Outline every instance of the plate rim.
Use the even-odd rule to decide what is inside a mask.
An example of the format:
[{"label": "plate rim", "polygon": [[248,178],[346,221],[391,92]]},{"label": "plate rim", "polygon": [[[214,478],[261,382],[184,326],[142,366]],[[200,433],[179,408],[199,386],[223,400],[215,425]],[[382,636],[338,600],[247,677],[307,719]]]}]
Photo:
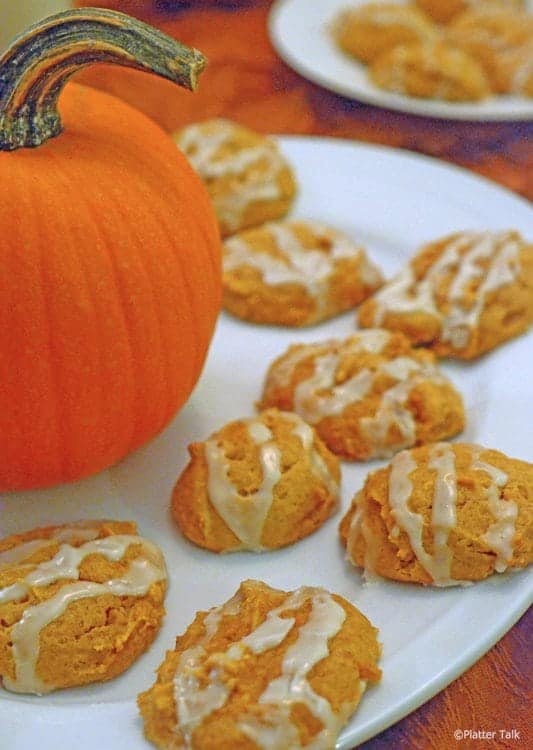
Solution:
[{"label": "plate rim", "polygon": [[[298,56],[283,35],[284,27],[282,22],[283,16],[289,6],[310,0],[274,0],[269,10],[267,25],[269,38],[276,52],[289,67],[308,81],[350,100],[407,115],[432,119],[482,123],[529,122],[533,121],[533,101],[523,97],[524,105],[528,109],[520,110],[502,111],[490,109],[486,111],[476,110],[476,104],[471,102],[462,103],[403,96],[382,90],[374,86],[368,91],[356,89],[343,81],[337,81]],[[352,63],[358,66],[357,60]]]}]

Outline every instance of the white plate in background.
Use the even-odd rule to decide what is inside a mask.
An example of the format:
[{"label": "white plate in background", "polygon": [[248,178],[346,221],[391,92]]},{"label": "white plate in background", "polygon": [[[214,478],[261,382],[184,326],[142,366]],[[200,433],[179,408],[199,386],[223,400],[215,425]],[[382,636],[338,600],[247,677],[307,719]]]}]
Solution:
[{"label": "white plate in background", "polygon": [[[329,24],[342,8],[366,4],[369,0],[276,0],[271,9],[269,19],[269,31],[271,40],[277,51],[287,64],[307,79],[345,97],[381,107],[424,116],[456,120],[495,121],[518,120],[533,120],[533,99],[516,96],[495,96],[478,103],[469,102],[458,103],[411,97],[386,91],[377,87],[369,80],[365,66],[341,51],[335,44],[329,31]],[[528,7],[533,13],[533,0],[528,0]]]},{"label": "white plate in background", "polygon": [[[360,574],[346,562],[338,539],[337,524],[369,470],[386,463],[343,464],[342,510],[313,535],[286,549],[260,555],[243,553],[219,556],[192,546],[181,537],[168,514],[169,497],[174,483],[187,461],[186,444],[205,437],[231,419],[252,414],[267,365],[291,343],[348,335],[355,329],[353,312],[328,323],[299,331],[249,325],[222,314],[202,378],[188,404],[161,435],[111,469],[85,481],[53,489],[0,496],[0,536],[51,523],[98,517],[136,520],[141,533],[161,545],[171,574],[165,623],[153,646],[123,675],[107,683],[53,693],[43,697],[14,695],[0,689],[0,749],[53,750],[74,747],[80,750],[149,750],[135,704],[136,695],[153,683],[155,669],[197,612],[229,599],[243,578],[256,578],[286,590],[317,584],[346,597],[362,610],[381,631],[383,682],[367,691],[356,714],[341,735],[338,750],[347,750],[371,737],[423,703],[471,665],[505,633],[525,610],[533,598],[533,570],[501,575],[465,589],[438,589],[388,582],[363,587]],[[330,139],[287,137],[279,141],[294,167],[301,187],[294,215],[331,222],[365,244],[372,258],[390,275],[399,269],[421,243],[459,229],[517,229],[527,236],[533,235],[533,212],[528,203],[488,181],[429,158],[398,151]],[[509,342],[475,363],[445,363],[443,367],[464,395],[468,418],[468,427],[460,439],[492,446],[520,459],[531,460],[530,377],[533,349],[533,332]]]}]

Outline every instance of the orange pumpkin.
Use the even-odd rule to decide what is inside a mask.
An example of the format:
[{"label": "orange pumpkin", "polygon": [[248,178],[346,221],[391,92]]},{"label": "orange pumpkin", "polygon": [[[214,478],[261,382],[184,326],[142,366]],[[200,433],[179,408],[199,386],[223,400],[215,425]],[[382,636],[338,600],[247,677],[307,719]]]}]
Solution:
[{"label": "orange pumpkin", "polygon": [[50,18],[17,39],[0,61],[0,490],[41,487],[84,477],[109,466],[158,433],[188,398],[201,372],[221,304],[220,245],[216,221],[203,185],[166,134],[145,116],[105,93],[68,83],[58,103],[63,123],[62,133],[56,106],[59,90],[75,69],[95,60],[120,62],[153,71],[191,88],[204,62],[202,56],[135,20],[109,11],[77,10]]}]

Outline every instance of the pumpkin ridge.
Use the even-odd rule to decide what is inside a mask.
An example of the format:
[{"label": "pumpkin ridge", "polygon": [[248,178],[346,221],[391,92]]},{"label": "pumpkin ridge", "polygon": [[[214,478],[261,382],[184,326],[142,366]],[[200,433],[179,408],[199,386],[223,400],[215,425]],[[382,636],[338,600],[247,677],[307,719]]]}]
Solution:
[{"label": "pumpkin ridge", "polygon": [[[193,298],[190,281],[187,276],[182,265],[182,257],[179,250],[172,241],[172,234],[167,224],[166,215],[162,211],[158,218],[158,225],[164,233],[169,243],[169,247],[172,248],[172,255],[175,260],[176,268],[179,273],[181,282],[185,290],[182,299],[181,313],[186,312],[188,330],[192,330],[193,326],[197,322],[192,312],[192,308],[191,301]],[[189,382],[187,388],[191,391],[202,369],[201,350],[202,345],[205,349],[205,343],[199,341],[196,336],[191,338],[190,345],[191,343],[194,350],[190,352],[192,364],[189,374]],[[186,298],[186,306],[183,305],[183,298]]]},{"label": "pumpkin ridge", "polygon": [[[139,397],[138,389],[135,384],[137,380],[133,341],[133,336],[129,320],[125,313],[126,308],[124,294],[119,279],[119,275],[114,256],[111,250],[110,232],[104,231],[104,226],[99,219],[97,206],[93,205],[92,194],[86,194],[84,184],[80,191],[78,187],[78,195],[82,200],[89,215],[93,218],[93,232],[102,239],[101,247],[102,253],[107,260],[114,291],[116,295],[120,300],[120,305],[116,307],[121,321],[126,345],[129,374],[128,380],[130,385],[129,412],[127,420],[128,430],[124,432],[119,446],[118,440],[114,452],[115,457],[121,458],[130,451],[134,441],[135,419],[133,404],[137,402]],[[123,416],[126,405],[123,401],[121,405]],[[104,358],[108,353],[104,351]],[[109,225],[105,225],[106,230]]]},{"label": "pumpkin ridge", "polygon": [[[53,343],[51,306],[47,290],[45,267],[47,262],[46,254],[47,250],[41,236],[38,241],[39,253],[39,273],[42,283],[43,295],[44,319],[46,322],[46,336],[48,347],[50,354],[49,360],[52,364],[50,368],[51,376],[51,383],[54,392],[53,395],[54,413],[56,414],[55,427],[55,431],[57,438],[57,448],[56,457],[60,475],[64,477],[65,471],[65,452],[66,438],[64,430],[64,422],[62,418],[61,399],[58,377]],[[32,184],[32,188],[37,186],[36,181]]]},{"label": "pumpkin ridge", "polygon": [[[121,308],[124,324],[124,328],[128,345],[129,359],[132,375],[132,386],[133,396],[131,404],[132,408],[129,416],[128,423],[130,428],[124,454],[132,450],[136,444],[136,435],[138,431],[137,423],[139,418],[137,411],[140,396],[142,396],[142,390],[139,386],[139,372],[137,363],[133,353],[134,349],[133,341],[134,341],[133,323],[130,317],[127,313],[128,308],[126,295],[123,286],[120,282],[121,275],[116,257],[110,242],[105,242],[104,248],[112,270],[113,280],[117,295],[121,302]],[[101,224],[98,229],[101,233]]]},{"label": "pumpkin ridge", "polygon": [[[159,433],[168,422],[168,416],[175,411],[175,406],[172,402],[169,385],[170,381],[171,370],[160,312],[160,307],[157,303],[157,297],[154,286],[153,275],[147,268],[145,247],[138,243],[138,239],[132,231],[129,245],[130,253],[135,247],[137,263],[142,272],[152,303],[153,315],[157,325],[158,355],[163,366],[165,385],[165,397],[161,401],[162,406],[157,423],[152,426],[152,432]],[[117,202],[116,209],[123,219],[130,232],[132,222],[128,221],[129,217],[123,209],[124,204]],[[139,435],[136,427],[132,440],[132,446],[136,446],[145,440],[144,435]],[[143,399],[138,399],[137,403],[143,403]]]},{"label": "pumpkin ridge", "polygon": [[[80,265],[84,270],[86,292],[91,301],[94,313],[93,318],[93,324],[98,325],[98,334],[95,338],[96,346],[96,356],[100,365],[97,369],[101,373],[105,372],[104,361],[109,354],[102,348],[102,343],[106,338],[103,331],[102,318],[96,295],[91,284],[87,280],[89,269],[85,253],[79,253],[77,242],[72,242],[71,247],[75,248],[76,256]],[[91,218],[94,233],[101,238],[101,251],[106,254],[110,267],[114,272],[114,266],[108,252],[109,242],[102,231],[101,221],[97,221],[97,214],[82,186],[75,181],[69,171],[58,168],[58,174],[68,185],[72,192],[76,191],[77,197],[83,201],[84,209]],[[130,427],[127,438],[122,435],[120,441],[114,432],[113,440],[106,445],[106,453],[111,456],[111,460],[124,455],[128,450],[132,440]],[[104,424],[108,421],[106,412],[107,402],[105,391],[106,384],[101,379],[99,387],[99,410],[98,421],[105,434]],[[122,304],[119,309],[121,316],[123,327],[128,339],[127,347],[130,364],[130,371],[132,371],[133,359],[131,340],[123,311]],[[114,273],[112,274],[114,291],[118,294],[118,285]],[[59,160],[53,154],[50,159],[56,164]],[[72,233],[73,225],[69,222],[67,226]],[[133,383],[134,378],[132,373],[128,379]],[[125,402],[123,402],[121,411],[124,413]],[[131,418],[127,423],[132,424]],[[121,390],[121,397],[125,392]],[[129,400],[133,403],[133,397]]]},{"label": "pumpkin ridge", "polygon": [[[205,341],[199,341],[197,337],[193,339],[195,350],[195,373],[201,373],[208,351],[206,347],[209,342],[209,334],[217,317],[221,299],[221,287],[222,281],[221,262],[215,258],[215,254],[208,251],[212,246],[212,238],[208,235],[203,222],[195,222],[195,228],[200,227],[202,234],[206,239],[205,243],[196,243],[195,251],[197,254],[200,247],[205,250],[199,263],[204,264],[209,263],[212,273],[202,275],[202,281],[205,285],[204,294],[209,301],[211,310],[217,310],[213,317],[200,321],[193,317],[194,322],[201,324],[202,332],[206,337]],[[183,265],[188,260],[176,245],[174,249],[174,254],[182,275],[187,293],[189,307],[194,307],[193,301],[198,297],[198,291],[191,283],[187,269]],[[167,226],[168,221],[167,217],[162,217],[162,223],[167,229],[168,237],[172,236]],[[214,228],[218,239],[218,227]],[[213,300],[216,304],[213,307]],[[204,315],[206,310],[204,305]]]},{"label": "pumpkin ridge", "polygon": [[[34,270],[33,278],[29,278],[27,273],[23,273],[25,284],[31,283],[37,276],[40,284],[31,284],[32,296],[38,298],[39,317],[47,321],[47,329],[44,336],[40,326],[38,343],[31,339],[30,345],[34,352],[35,357],[39,359],[37,379],[44,379],[47,388],[57,391],[56,377],[51,357],[43,356],[43,343],[47,353],[52,351],[50,319],[47,297],[43,292],[44,266],[47,249],[44,242],[44,238],[31,224],[25,225],[20,221],[20,226],[24,226],[24,233],[31,232],[32,247],[36,250],[28,261]],[[46,425],[43,419],[37,420],[37,431],[40,436],[45,430],[48,441],[45,449],[47,456],[46,467],[39,465],[41,471],[47,471],[53,463],[53,471],[63,471],[62,451],[63,439],[60,429],[60,421],[57,400],[48,398],[47,402]],[[24,170],[15,164],[16,173],[11,175],[13,182],[21,181],[25,188],[16,204],[22,216],[26,216],[34,203],[34,196],[38,197],[41,190],[40,179],[24,180]],[[20,413],[17,418],[17,428],[15,432],[15,451],[20,450],[24,457],[26,450],[29,454],[29,461],[32,465],[35,453],[33,441],[21,441],[20,420]],[[7,468],[11,486],[16,489],[24,484],[25,477],[20,465],[15,454],[12,469],[8,462]],[[8,416],[14,412],[22,399],[13,395],[11,388],[9,395],[2,398]],[[31,388],[36,388],[35,369],[29,379],[17,371],[20,367],[15,357],[14,363],[16,375],[23,383]],[[22,421],[22,433],[29,428],[29,421],[36,422],[33,418],[23,412]],[[9,338],[14,334],[6,328],[2,333],[7,336],[9,348]],[[15,329],[17,335],[22,336],[22,330]],[[2,460],[6,461],[6,456],[2,451]],[[2,347],[2,360],[6,354]],[[8,446],[7,455],[12,456]],[[50,410],[54,416],[51,420]],[[27,235],[21,239],[27,240]]]}]

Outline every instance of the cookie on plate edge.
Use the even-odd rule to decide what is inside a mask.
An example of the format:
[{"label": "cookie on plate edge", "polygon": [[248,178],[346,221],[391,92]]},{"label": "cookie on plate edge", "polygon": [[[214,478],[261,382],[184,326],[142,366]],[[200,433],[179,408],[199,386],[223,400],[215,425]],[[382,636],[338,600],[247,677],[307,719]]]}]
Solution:
[{"label": "cookie on plate edge", "polygon": [[139,536],[134,523],[99,520],[79,522],[37,529],[0,540],[0,683],[11,692],[43,694],[59,689],[108,680],[123,672],[150,646],[160,628],[164,613],[164,600],[166,589],[166,568],[162,553],[154,544]]},{"label": "cookie on plate edge", "polygon": [[388,466],[371,473],[340,524],[341,539],[353,564],[364,569],[369,577],[374,574],[394,580],[443,587],[463,584],[481,580],[496,572],[527,567],[533,560],[533,464],[508,457],[498,451],[471,444],[438,443],[399,452]]},{"label": "cookie on plate edge", "polygon": [[365,328],[378,326],[402,332],[416,345],[428,346],[440,357],[452,357],[469,360],[477,357],[527,330],[533,321],[533,245],[524,240],[517,231],[463,231],[445,237],[423,246],[397,276],[387,283],[359,307],[358,316],[359,325]]},{"label": "cookie on plate edge", "polygon": [[153,686],[139,696],[138,703],[144,722],[145,736],[162,750],[185,748],[192,750],[250,750],[271,747],[291,749],[311,747],[321,750],[334,748],[338,734],[357,706],[367,686],[379,681],[381,674],[377,664],[381,652],[376,630],[354,606],[341,597],[319,588],[303,587],[290,593],[272,588],[260,581],[245,581],[229,601],[206,612],[200,612],[185,633],[177,638],[174,650],[168,652]]}]

